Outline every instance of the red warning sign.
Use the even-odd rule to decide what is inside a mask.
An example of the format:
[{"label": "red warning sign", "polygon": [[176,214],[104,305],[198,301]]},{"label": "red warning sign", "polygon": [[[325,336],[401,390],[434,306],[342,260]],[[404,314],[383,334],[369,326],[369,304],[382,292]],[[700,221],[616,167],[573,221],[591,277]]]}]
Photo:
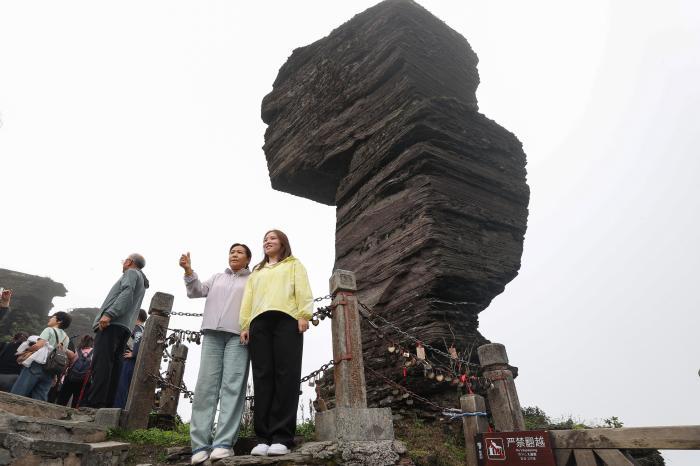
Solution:
[{"label": "red warning sign", "polygon": [[495,465],[506,466],[516,466],[520,465],[535,466],[556,466],[548,431],[524,431],[517,432],[483,433],[476,436],[477,457],[481,466],[491,466]]}]

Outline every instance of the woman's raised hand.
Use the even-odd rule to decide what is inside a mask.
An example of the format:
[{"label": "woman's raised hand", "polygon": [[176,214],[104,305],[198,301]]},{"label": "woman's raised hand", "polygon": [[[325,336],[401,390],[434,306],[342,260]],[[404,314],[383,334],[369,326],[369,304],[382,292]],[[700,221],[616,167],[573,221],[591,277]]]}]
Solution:
[{"label": "woman's raised hand", "polygon": [[298,319],[298,327],[299,333],[304,333],[309,327],[309,321],[303,318],[299,318],[301,319]]},{"label": "woman's raised hand", "polygon": [[192,273],[191,263],[190,252],[185,253],[187,254],[182,254],[180,259],[179,261],[179,265],[185,270],[185,274],[187,275],[191,275]]}]

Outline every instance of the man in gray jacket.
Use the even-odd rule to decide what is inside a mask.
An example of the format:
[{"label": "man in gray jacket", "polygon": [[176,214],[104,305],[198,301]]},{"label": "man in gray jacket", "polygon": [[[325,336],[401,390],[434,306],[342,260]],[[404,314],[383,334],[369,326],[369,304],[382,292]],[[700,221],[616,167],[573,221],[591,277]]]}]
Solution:
[{"label": "man in gray jacket", "polygon": [[145,293],[145,289],[149,286],[148,281],[142,271],[145,266],[145,258],[139,254],[132,254],[123,261],[123,274],[109,292],[93,324],[93,328],[96,332],[92,368],[92,381],[86,401],[83,405],[97,408],[112,407],[121,371],[122,356],[136,319]]}]

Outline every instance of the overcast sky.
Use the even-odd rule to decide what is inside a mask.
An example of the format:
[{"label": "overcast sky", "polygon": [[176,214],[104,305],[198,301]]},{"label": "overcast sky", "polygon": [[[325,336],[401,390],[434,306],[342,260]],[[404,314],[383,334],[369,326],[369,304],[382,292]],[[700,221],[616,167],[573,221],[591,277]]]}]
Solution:
[{"label": "overcast sky", "polygon": [[[538,405],[554,418],[571,415],[589,421],[617,415],[628,426],[699,424],[697,268],[700,261],[700,185],[697,181],[700,110],[700,10],[693,1],[550,1],[424,1],[420,3],[468,39],[480,59],[480,111],[519,136],[528,157],[528,181],[532,195],[521,273],[481,316],[481,331],[487,338],[506,345],[512,363],[521,369],[516,383],[523,406]],[[176,311],[201,312],[203,301],[187,300],[177,260],[181,252],[191,251],[194,269],[204,277],[225,269],[229,244],[246,242],[260,261],[262,235],[269,228],[280,228],[289,234],[294,253],[308,268],[315,296],[325,295],[334,257],[335,208],[271,190],[262,148],[265,126],[260,119],[260,103],[292,49],[316,41],[375,1],[234,2],[230,1],[0,2],[0,148],[3,224],[0,240],[0,267],[51,277],[69,288],[67,297],[54,300],[55,309],[98,306],[121,271],[120,260],[134,250],[145,254],[151,285],[144,308],[155,290],[174,294]],[[307,332],[303,370],[306,374],[331,358],[329,327],[326,323]],[[700,464],[699,452],[666,453],[672,466]],[[199,350],[192,347],[185,382],[194,389]],[[172,323],[179,328],[199,328],[195,319],[181,317]],[[182,415],[189,417],[189,403],[182,401]]]}]

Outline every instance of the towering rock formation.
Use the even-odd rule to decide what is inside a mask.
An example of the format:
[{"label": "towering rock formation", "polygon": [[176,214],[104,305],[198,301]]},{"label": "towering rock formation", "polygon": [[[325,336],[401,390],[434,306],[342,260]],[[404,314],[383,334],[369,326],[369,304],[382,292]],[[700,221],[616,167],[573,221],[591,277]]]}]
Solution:
[{"label": "towering rock formation", "polygon": [[[295,50],[279,72],[271,93],[262,100],[262,118],[268,125],[264,147],[273,188],[337,207],[335,267],[356,271],[360,300],[390,321],[429,344],[443,349],[452,343],[461,351],[484,340],[477,330],[478,316],[518,273],[526,225],[529,196],[522,145],[514,135],[478,112],[476,93],[478,84],[477,57],[464,38],[415,2],[408,0],[387,0],[358,15],[315,43]],[[366,365],[384,370],[384,374],[396,377],[400,372],[387,361],[386,344],[363,326],[363,341]],[[418,387],[424,392],[441,391],[434,383]],[[374,401],[383,394],[370,390],[368,398]],[[399,334],[392,334],[397,342],[403,341]],[[368,384],[378,386],[370,375]]]},{"label": "towering rock formation", "polygon": [[49,278],[37,276],[5,269],[0,269],[0,287],[12,289],[13,293],[11,304],[11,314],[3,320],[0,326],[0,340],[5,340],[10,336],[19,331],[25,331],[31,334],[37,334],[46,327],[48,312],[53,308],[52,299],[57,296],[64,297],[67,291],[63,284],[55,282]]}]

